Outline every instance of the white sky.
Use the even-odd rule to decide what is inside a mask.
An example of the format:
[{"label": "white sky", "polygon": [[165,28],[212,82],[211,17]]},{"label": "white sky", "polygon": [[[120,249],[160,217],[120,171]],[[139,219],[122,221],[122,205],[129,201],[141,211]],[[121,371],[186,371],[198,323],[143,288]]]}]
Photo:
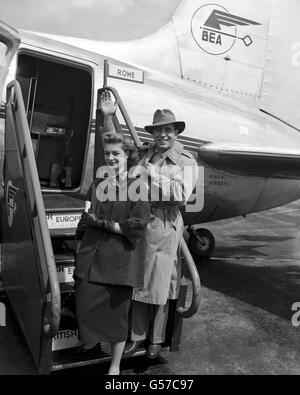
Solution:
[{"label": "white sky", "polygon": [[152,33],[164,24],[171,16],[177,7],[181,0],[0,0],[0,20],[5,22],[18,29],[32,30],[41,32],[86,38],[97,40],[125,40],[140,37]]}]

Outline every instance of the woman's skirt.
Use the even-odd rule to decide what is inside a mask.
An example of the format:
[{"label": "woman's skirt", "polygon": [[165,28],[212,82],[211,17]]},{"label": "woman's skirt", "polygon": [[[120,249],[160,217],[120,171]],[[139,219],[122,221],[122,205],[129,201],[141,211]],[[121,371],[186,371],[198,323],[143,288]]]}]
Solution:
[{"label": "woman's skirt", "polygon": [[111,342],[115,343],[125,341],[128,335],[128,329],[129,311],[131,303],[132,293],[132,287],[126,286],[102,284],[89,282],[87,277],[83,280],[76,280],[75,291],[76,314],[78,322],[79,334],[79,339],[85,343],[94,344],[98,342]]}]

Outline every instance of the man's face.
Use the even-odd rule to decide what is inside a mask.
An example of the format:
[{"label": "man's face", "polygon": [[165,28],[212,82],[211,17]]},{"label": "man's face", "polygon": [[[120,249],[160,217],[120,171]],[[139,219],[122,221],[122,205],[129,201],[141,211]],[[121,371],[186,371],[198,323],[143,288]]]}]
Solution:
[{"label": "man's face", "polygon": [[171,148],[173,144],[177,138],[178,132],[175,128],[174,124],[170,122],[170,124],[163,125],[161,126],[157,126],[153,128],[153,135],[155,144],[159,151],[166,151]]}]

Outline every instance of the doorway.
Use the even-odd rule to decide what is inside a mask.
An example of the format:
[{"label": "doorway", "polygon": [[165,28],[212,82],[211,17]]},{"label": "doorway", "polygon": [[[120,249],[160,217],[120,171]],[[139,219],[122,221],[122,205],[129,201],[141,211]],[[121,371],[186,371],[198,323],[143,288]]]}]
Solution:
[{"label": "doorway", "polygon": [[92,99],[92,75],[87,69],[42,58],[22,52],[18,57],[17,73],[16,78],[21,85],[33,147],[35,154],[40,183],[42,188],[58,190],[74,190],[80,186],[83,170],[85,150],[89,131],[89,123]]}]

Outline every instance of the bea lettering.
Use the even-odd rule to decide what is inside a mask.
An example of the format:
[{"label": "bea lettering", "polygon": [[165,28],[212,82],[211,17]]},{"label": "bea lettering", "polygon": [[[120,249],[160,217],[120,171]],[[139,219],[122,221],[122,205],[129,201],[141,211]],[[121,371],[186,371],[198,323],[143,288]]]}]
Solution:
[{"label": "bea lettering", "polygon": [[212,43],[218,45],[222,45],[222,43],[221,34],[216,33],[207,31],[208,30],[203,30],[202,39],[204,41]]}]

